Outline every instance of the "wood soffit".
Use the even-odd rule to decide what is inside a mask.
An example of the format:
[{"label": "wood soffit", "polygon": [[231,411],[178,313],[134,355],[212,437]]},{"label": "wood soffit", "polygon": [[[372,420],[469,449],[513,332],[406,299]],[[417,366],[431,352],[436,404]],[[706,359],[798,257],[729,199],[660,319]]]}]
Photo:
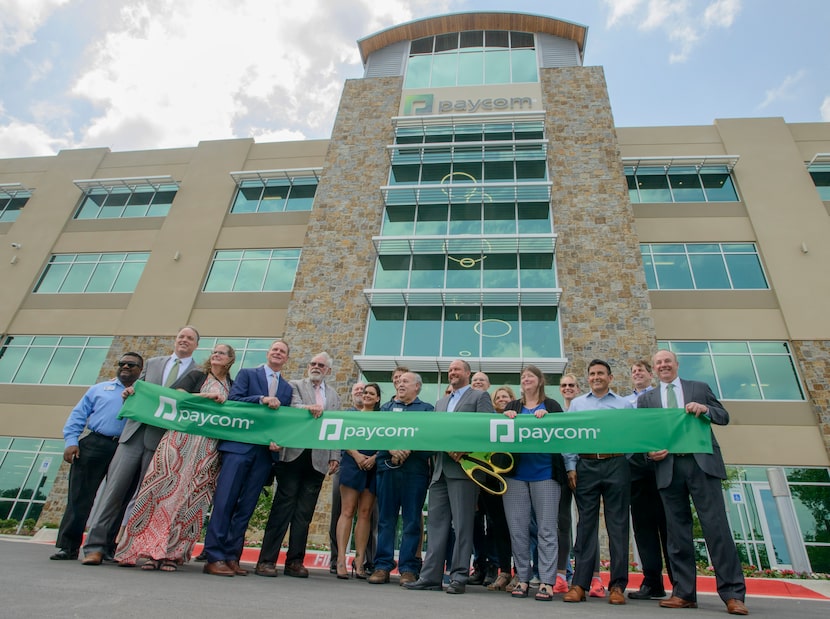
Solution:
[{"label": "wood soffit", "polygon": [[422,19],[389,28],[359,40],[358,44],[364,66],[370,55],[380,49],[404,40],[413,40],[427,36],[454,32],[474,30],[507,30],[537,33],[544,33],[575,41],[578,45],[580,54],[584,54],[584,47],[587,34],[587,27],[553,18],[530,14],[499,12],[477,12],[473,13],[460,13]]}]

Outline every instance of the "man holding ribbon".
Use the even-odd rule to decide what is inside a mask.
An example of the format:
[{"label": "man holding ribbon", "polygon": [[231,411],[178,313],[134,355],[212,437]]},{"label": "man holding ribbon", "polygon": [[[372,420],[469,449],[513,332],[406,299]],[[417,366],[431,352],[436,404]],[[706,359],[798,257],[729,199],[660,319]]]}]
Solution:
[{"label": "man holding ribbon", "polygon": [[[108,469],[106,483],[93,508],[94,519],[89,523],[89,530],[84,548],[84,565],[100,565],[106,556],[111,557],[115,549],[115,538],[126,508],[137,486],[142,480],[165,429],[149,425],[130,419],[126,423],[119,439],[118,447]],[[147,362],[139,379],[144,381],[169,387],[178,379],[197,368],[192,358],[199,341],[199,333],[193,326],[186,326],[179,330],[175,340],[173,354],[151,358]],[[131,385],[122,392],[123,399],[135,392]]]},{"label": "man holding ribbon", "polygon": [[[724,463],[718,443],[712,433],[712,453],[670,453],[666,449],[648,452],[648,457],[656,463],[656,479],[667,517],[667,542],[673,581],[672,597],[659,603],[662,608],[696,608],[696,571],[690,498],[694,503],[715,571],[718,594],[725,603],[729,614],[747,615],[748,611],[744,603],[746,588],[740,562],[726,514],[721,485],[721,481],[727,477]],[[639,408],[680,408],[698,418],[702,415],[716,425],[728,425],[730,416],[705,382],[678,379],[679,363],[675,354],[667,350],[660,350],[653,356],[653,368],[660,382],[659,387],[640,396],[637,403]]]}]

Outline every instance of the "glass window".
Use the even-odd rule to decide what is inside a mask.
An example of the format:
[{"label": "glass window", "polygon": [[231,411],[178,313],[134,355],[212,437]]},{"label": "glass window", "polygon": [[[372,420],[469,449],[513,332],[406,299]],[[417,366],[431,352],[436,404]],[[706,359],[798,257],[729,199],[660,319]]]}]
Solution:
[{"label": "glass window", "polygon": [[412,41],[406,71],[404,88],[409,89],[471,85],[538,82],[538,62],[534,46],[533,33],[500,31],[466,31],[459,33],[448,33],[432,37],[426,37]]},{"label": "glass window", "polygon": [[698,168],[686,166],[637,166],[626,166],[625,171],[629,192],[631,203],[708,202],[730,202],[739,201],[731,175],[726,166],[711,165]]},{"label": "glass window", "polygon": [[[39,517],[62,461],[63,441],[46,439],[23,439],[0,436],[0,519],[13,518],[18,521],[18,532],[24,529],[24,521],[36,521]],[[58,522],[48,524],[57,527]]]},{"label": "glass window", "polygon": [[231,213],[254,213],[300,211],[308,211],[312,209],[313,201],[317,187],[317,178],[312,176],[296,176],[265,179],[247,179],[240,182],[231,205]]},{"label": "glass window", "polygon": [[657,346],[673,351],[678,356],[681,377],[703,381],[709,384],[718,398],[740,400],[769,400],[800,401],[804,397],[794,360],[787,342],[718,341],[706,342],[662,341]]},{"label": "glass window", "polygon": [[5,222],[13,222],[18,218],[20,211],[28,201],[31,196],[31,191],[25,190],[20,190],[6,191],[0,188],[0,223]]},{"label": "glass window", "polygon": [[34,290],[37,293],[93,293],[134,292],[150,253],[138,252],[128,253],[82,254],[61,254],[52,256]]},{"label": "glass window", "polygon": [[821,199],[824,201],[830,201],[830,163],[821,163],[819,164],[814,164],[809,167],[809,172],[814,182]]},{"label": "glass window", "polygon": [[3,342],[0,352],[0,383],[46,384],[63,385],[89,385],[94,384],[99,374],[112,341],[112,337],[44,336],[7,336]]},{"label": "glass window", "polygon": [[121,186],[105,188],[97,187],[87,190],[75,215],[74,219],[97,219],[147,217],[162,217],[167,215],[178,190],[178,184],[164,184],[156,186],[151,185]]},{"label": "glass window", "polygon": [[752,243],[699,243],[697,244],[641,244],[641,248],[648,287],[653,290],[754,289],[769,289],[756,245]]},{"label": "glass window", "polygon": [[203,290],[207,292],[261,292],[290,291],[293,287],[294,279],[300,256],[300,249],[262,249],[258,250],[216,250]]}]

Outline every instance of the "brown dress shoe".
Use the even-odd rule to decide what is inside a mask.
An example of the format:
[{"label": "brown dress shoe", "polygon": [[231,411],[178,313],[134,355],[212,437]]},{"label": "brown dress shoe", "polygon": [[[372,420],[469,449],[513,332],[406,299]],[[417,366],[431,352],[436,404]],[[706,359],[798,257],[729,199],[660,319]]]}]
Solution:
[{"label": "brown dress shoe", "polygon": [[742,600],[736,599],[730,599],[726,601],[727,613],[735,615],[747,615],[750,613]]},{"label": "brown dress shoe", "polygon": [[675,609],[692,608],[697,608],[697,603],[694,601],[687,600],[673,595],[669,598],[660,602],[659,606],[663,608]]},{"label": "brown dress shoe", "polygon": [[246,569],[242,568],[237,560],[229,560],[225,562],[227,566],[234,571],[235,575],[240,576],[247,576],[250,572]]},{"label": "brown dress shoe", "polygon": [[101,565],[103,561],[103,553],[99,552],[91,552],[86,554],[82,562],[83,565]]},{"label": "brown dress shoe", "polygon": [[[384,584],[390,582],[390,575],[388,570],[381,569],[377,569],[368,577],[368,583],[373,584]],[[401,582],[401,587],[405,584],[402,580]]]},{"label": "brown dress shoe", "polygon": [[612,586],[609,591],[609,604],[614,605],[622,605],[626,604],[626,602],[623,589],[618,586]]},{"label": "brown dress shoe", "polygon": [[284,572],[285,575],[297,578],[309,578],[309,572],[300,561],[285,565]]},{"label": "brown dress shoe", "polygon": [[408,583],[414,582],[417,580],[417,576],[411,572],[405,572],[400,575],[399,584],[401,587]]},{"label": "brown dress shoe", "polygon": [[577,585],[572,585],[569,590],[563,597],[563,601],[571,603],[582,602],[586,601],[586,592],[582,587]]},{"label": "brown dress shoe", "polygon": [[225,561],[217,561],[215,562],[209,562],[204,565],[203,569],[203,573],[212,575],[230,577],[236,576],[234,570],[230,568]]},{"label": "brown dress shoe", "polygon": [[278,577],[278,571],[275,564],[270,562],[258,562],[255,569],[255,574],[260,576],[269,577]]}]

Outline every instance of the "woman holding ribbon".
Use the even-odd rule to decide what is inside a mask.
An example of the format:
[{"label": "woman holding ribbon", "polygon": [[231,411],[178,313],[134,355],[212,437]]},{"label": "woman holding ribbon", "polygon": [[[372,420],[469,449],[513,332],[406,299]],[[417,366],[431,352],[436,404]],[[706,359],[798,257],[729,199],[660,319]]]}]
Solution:
[{"label": "woman holding ribbon", "polygon": [[[219,456],[215,439],[170,430],[165,433],[159,444],[135,499],[135,504],[115,556],[116,561],[125,566],[135,565],[139,559],[147,559],[141,569],[174,572],[178,566],[190,560],[193,547],[200,537],[204,519],[212,500],[219,469]],[[192,371],[173,384],[172,388],[195,394],[221,404],[226,401],[232,382],[228,373],[235,360],[235,351],[230,345],[217,344],[200,371]]]}]

